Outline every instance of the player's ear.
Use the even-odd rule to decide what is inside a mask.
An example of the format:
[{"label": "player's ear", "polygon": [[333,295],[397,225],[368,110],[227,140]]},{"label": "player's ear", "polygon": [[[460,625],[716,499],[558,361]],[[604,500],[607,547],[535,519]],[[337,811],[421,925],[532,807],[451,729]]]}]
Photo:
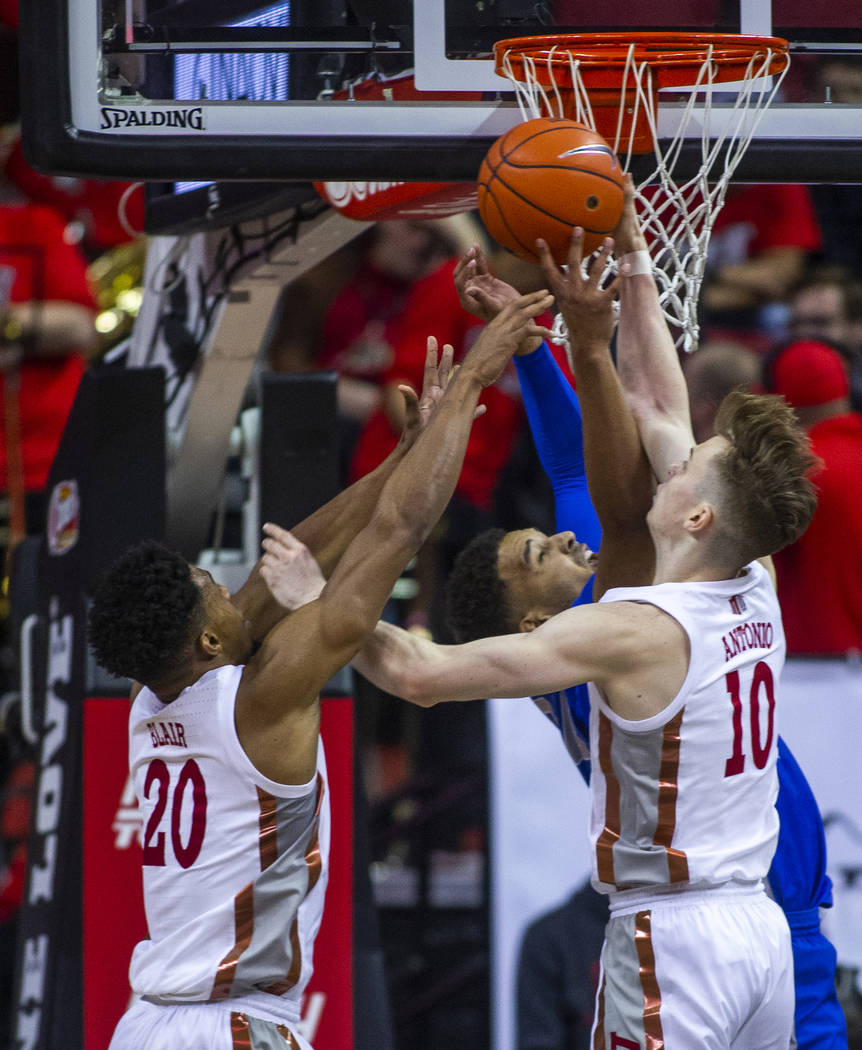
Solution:
[{"label": "player's ear", "polygon": [[219,655],[222,650],[222,644],[220,638],[211,628],[207,627],[197,636],[197,645],[205,658],[211,658]]},{"label": "player's ear", "polygon": [[540,626],[550,618],[549,614],[535,610],[531,610],[519,621],[518,630],[521,633],[527,633],[532,631]]},{"label": "player's ear", "polygon": [[702,501],[693,508],[689,513],[685,522],[685,529],[694,536],[701,535],[714,523],[715,517],[715,513],[713,505],[707,501]]}]

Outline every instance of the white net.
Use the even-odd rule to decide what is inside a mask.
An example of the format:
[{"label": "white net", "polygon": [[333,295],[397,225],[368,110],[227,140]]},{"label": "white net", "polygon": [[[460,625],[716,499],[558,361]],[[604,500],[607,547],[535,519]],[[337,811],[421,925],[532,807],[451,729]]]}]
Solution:
[{"label": "white net", "polygon": [[[762,116],[775,97],[788,67],[786,53],[764,47],[753,52],[740,79],[731,83],[719,80],[711,44],[692,85],[674,89],[674,101],[663,107],[665,113],[673,112],[673,130],[660,141],[653,70],[648,59],[638,58],[635,43],[630,44],[624,64],[615,139],[609,141],[627,172],[631,166],[635,125],[647,122],[656,166],[636,186],[638,213],[650,250],[662,307],[678,348],[690,352],[699,345],[698,304],[710,235],[730,181],[755,132]],[[523,118],[568,117],[597,130],[580,60],[563,46],[551,48],[540,64],[529,53],[503,55],[502,71],[511,80]],[[700,168],[687,181],[677,181],[675,173],[684,143],[700,140]],[[561,62],[567,63],[571,87],[561,92],[555,74]],[[557,343],[567,344],[564,321],[558,316],[554,329]]]}]

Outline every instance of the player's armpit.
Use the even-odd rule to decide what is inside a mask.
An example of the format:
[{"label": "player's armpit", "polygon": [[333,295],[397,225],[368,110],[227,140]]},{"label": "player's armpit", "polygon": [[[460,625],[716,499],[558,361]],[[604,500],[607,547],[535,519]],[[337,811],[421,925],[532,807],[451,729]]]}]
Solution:
[{"label": "player's armpit", "polygon": [[695,444],[690,421],[658,410],[652,404],[648,405],[639,399],[627,396],[627,400],[635,418],[643,447],[657,481],[661,482],[667,479],[669,470],[688,459]]}]

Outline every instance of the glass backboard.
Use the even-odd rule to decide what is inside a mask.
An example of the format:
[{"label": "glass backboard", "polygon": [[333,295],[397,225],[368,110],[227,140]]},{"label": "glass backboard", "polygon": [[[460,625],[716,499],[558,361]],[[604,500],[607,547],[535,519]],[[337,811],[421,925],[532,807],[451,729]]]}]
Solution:
[{"label": "glass backboard", "polygon": [[[491,50],[499,38],[560,32],[665,29],[784,36],[791,44],[792,68],[741,166],[738,179],[752,181],[862,182],[862,6],[855,0],[668,0],[638,6],[627,0],[545,0],[277,0],[30,0],[21,6],[24,142],[31,164],[51,172],[156,180],[470,180],[492,141],[522,118],[509,85],[495,70]],[[673,132],[674,104],[659,100],[659,131]]]}]

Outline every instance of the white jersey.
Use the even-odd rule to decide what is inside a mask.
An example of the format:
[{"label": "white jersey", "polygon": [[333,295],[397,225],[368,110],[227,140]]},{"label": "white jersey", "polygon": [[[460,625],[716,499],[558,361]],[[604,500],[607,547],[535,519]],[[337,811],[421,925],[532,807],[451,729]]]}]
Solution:
[{"label": "white jersey", "polygon": [[590,685],[590,712],[593,884],[601,892],[718,885],[734,880],[753,883],[767,875],[778,837],[775,703],[777,684],[784,663],[785,643],[777,597],[766,569],[755,561],[738,578],[722,581],[674,583],[608,590],[601,600],[650,603],[668,612],[685,630],[691,643],[688,673],[675,699],[657,715],[640,721],[628,721],[612,711],[595,685]]},{"label": "white jersey", "polygon": [[158,1004],[229,1001],[232,1008],[274,1021],[297,1022],[302,992],[312,972],[312,948],[321,920],[327,876],[330,831],[328,791],[322,745],[318,745],[317,775],[306,785],[283,785],[269,780],[255,769],[239,742],[234,721],[235,701],[243,667],[225,666],[207,673],[166,706],[146,687],[136,697],[130,713],[130,767],[143,815],[143,882],[149,938],[135,946],[130,969],[131,987],[146,1001]]}]

